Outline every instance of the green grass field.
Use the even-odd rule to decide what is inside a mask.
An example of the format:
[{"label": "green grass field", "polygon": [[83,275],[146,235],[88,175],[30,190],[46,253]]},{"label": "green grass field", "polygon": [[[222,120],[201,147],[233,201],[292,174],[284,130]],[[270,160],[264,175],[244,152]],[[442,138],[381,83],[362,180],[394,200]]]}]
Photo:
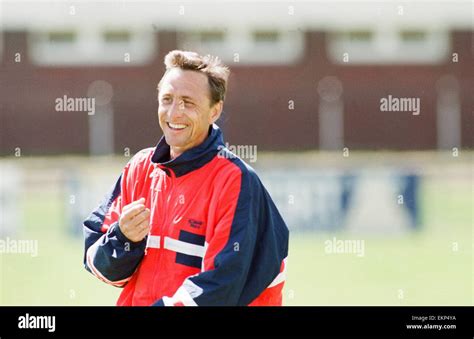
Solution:
[{"label": "green grass field", "polygon": [[[365,237],[365,256],[359,258],[354,254],[325,254],[324,241],[335,236],[339,239],[358,239],[352,234],[295,233],[291,235],[288,276],[284,296],[284,305],[473,305],[473,223],[473,192],[472,177],[461,180],[424,179],[421,186],[422,230],[408,235],[393,237]],[[26,254],[0,254],[0,305],[113,305],[121,290],[104,284],[85,271],[82,264],[83,248],[82,238],[70,235],[65,228],[60,194],[53,190],[49,192],[37,190],[21,196],[24,228],[15,237],[20,239],[38,239],[39,246],[37,258]]]}]

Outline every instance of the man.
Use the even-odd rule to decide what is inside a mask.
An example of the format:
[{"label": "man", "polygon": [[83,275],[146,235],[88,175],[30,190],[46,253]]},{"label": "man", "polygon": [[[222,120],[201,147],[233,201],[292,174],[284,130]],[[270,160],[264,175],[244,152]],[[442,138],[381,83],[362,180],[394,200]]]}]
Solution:
[{"label": "man", "polygon": [[84,221],[85,247],[84,263],[87,270],[106,283],[124,288],[116,305],[196,306],[217,305],[281,305],[286,266],[289,232],[270,197],[252,168],[225,148],[222,133],[215,123],[222,111],[229,71],[217,58],[209,56],[204,57],[192,52],[172,51],[165,58],[166,71],[158,86],[158,120],[164,134],[156,147],[145,149],[137,153],[125,167],[117,182],[102,204]]}]

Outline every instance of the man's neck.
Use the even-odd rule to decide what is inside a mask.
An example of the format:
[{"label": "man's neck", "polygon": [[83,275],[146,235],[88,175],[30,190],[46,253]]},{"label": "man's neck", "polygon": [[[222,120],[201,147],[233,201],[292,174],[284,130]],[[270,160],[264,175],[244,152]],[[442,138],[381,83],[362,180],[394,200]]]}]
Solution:
[{"label": "man's neck", "polygon": [[170,160],[172,160],[178,157],[186,151],[199,145],[203,143],[209,135],[211,133],[207,133],[200,138],[200,141],[191,146],[187,146],[186,148],[182,147],[175,147],[171,146],[170,149]]},{"label": "man's neck", "polygon": [[175,148],[170,148],[170,160],[173,160],[178,157],[183,153],[183,151],[174,149]]}]

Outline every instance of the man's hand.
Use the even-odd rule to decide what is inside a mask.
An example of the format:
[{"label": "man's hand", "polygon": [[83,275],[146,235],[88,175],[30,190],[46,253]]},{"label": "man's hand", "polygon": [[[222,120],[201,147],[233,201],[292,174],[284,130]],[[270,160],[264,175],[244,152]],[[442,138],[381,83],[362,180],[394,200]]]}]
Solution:
[{"label": "man's hand", "polygon": [[121,231],[130,241],[134,242],[138,242],[142,240],[148,233],[150,228],[150,224],[149,220],[150,216],[150,210],[144,206],[145,199],[141,198],[125,206],[122,211],[119,222],[119,226]]}]

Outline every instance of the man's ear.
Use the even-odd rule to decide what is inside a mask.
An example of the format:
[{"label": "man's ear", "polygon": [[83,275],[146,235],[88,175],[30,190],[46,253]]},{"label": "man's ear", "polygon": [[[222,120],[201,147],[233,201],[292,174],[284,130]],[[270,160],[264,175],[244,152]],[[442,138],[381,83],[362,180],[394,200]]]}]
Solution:
[{"label": "man's ear", "polygon": [[222,100],[218,102],[211,108],[210,123],[211,124],[215,123],[219,118],[222,112],[223,108],[223,102]]}]

